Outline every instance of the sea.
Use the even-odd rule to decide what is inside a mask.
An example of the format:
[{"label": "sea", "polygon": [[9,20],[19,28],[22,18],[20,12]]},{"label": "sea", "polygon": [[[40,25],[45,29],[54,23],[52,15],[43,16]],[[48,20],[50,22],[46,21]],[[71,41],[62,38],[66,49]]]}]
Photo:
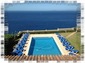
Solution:
[{"label": "sea", "polygon": [[79,18],[80,14],[80,12],[78,11],[5,11],[5,25],[8,26],[8,33],[16,33],[20,31],[27,30],[51,30],[59,28],[70,28],[78,26],[77,25],[77,19]]}]

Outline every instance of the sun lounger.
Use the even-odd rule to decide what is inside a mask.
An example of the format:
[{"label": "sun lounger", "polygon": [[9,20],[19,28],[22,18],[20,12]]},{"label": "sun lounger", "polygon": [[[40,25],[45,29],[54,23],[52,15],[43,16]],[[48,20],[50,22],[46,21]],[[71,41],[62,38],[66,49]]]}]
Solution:
[{"label": "sun lounger", "polygon": [[12,53],[14,55],[18,55],[18,56],[22,55],[23,48],[26,42],[29,35],[29,33],[28,35],[27,33],[23,35],[23,37],[16,46]]},{"label": "sun lounger", "polygon": [[72,51],[68,54],[71,55],[75,55],[80,51],[76,50],[72,49],[74,50],[70,50]]},{"label": "sun lounger", "polygon": [[72,49],[74,50],[71,50],[71,52],[78,53],[80,51],[76,50]]}]

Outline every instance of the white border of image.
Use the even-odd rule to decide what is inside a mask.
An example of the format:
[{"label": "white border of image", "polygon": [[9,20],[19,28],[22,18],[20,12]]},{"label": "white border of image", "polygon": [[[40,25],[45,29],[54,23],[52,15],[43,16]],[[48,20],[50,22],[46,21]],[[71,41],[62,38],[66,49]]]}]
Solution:
[{"label": "white border of image", "polygon": [[[77,1],[78,3],[81,3],[84,8],[85,9],[85,0],[0,0],[0,10],[1,10],[1,5],[3,5],[3,3],[13,3],[13,1],[19,1],[23,3],[24,1],[71,1],[72,2],[72,1]],[[84,21],[85,21],[85,19],[83,19],[81,20],[81,29],[82,31],[81,31],[81,36],[85,36],[85,22]],[[1,37],[1,35],[3,35],[4,34],[4,25],[3,24],[1,24],[1,19],[0,19],[0,42],[1,42],[1,40],[4,40],[4,38]],[[44,62],[44,63],[66,63],[64,61],[57,62],[57,61],[48,61],[48,62]],[[0,57],[0,61],[1,63],[8,63],[9,62]],[[77,61],[77,62],[75,62],[75,63],[85,63],[85,58],[84,58],[84,61]],[[35,61],[34,62],[26,61],[24,63],[38,63]],[[85,39],[85,37],[80,41],[83,42],[83,44],[85,45],[84,41],[85,42],[85,40],[84,39]],[[85,10],[84,11],[83,14],[81,14],[82,16],[85,17]],[[74,63],[73,61],[68,61],[67,63]],[[1,54],[1,47],[2,45],[0,44],[0,54]],[[0,18],[1,18],[1,11],[0,11]],[[84,57],[85,57],[85,54],[84,54]],[[42,61],[41,63],[43,63]],[[85,49],[85,46],[84,49]],[[85,53],[85,50],[84,50]],[[23,62],[22,63],[23,63]]]}]

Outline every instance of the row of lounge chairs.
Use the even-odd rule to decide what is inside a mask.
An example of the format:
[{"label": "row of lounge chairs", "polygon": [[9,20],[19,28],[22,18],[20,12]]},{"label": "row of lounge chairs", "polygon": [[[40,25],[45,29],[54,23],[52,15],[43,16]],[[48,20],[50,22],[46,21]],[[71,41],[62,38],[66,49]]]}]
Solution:
[{"label": "row of lounge chairs", "polygon": [[13,51],[12,54],[15,55],[21,56],[23,54],[22,51],[23,53],[23,48],[26,42],[29,35],[30,34],[27,33],[23,34],[23,35],[21,39],[16,46]]},{"label": "row of lounge chairs", "polygon": [[79,51],[74,49],[73,45],[72,47],[71,45],[64,37],[59,34],[57,34],[60,41],[62,42],[63,46],[65,46],[65,49],[69,51],[70,51],[69,55],[74,55],[78,53]]}]

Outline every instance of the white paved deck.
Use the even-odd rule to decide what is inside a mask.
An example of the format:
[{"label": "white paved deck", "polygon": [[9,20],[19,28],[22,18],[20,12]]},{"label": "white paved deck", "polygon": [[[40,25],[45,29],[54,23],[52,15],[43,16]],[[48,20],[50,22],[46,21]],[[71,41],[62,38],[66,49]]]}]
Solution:
[{"label": "white paved deck", "polygon": [[28,43],[24,45],[27,47],[24,47],[24,49],[23,53],[26,55],[28,55],[28,53],[29,51],[32,38],[33,37],[53,37],[56,43],[56,44],[60,50],[63,56],[64,55],[68,55],[69,51],[65,50],[65,48],[62,44],[58,38],[56,34],[30,34],[30,36],[29,36],[27,41],[25,42]]}]

